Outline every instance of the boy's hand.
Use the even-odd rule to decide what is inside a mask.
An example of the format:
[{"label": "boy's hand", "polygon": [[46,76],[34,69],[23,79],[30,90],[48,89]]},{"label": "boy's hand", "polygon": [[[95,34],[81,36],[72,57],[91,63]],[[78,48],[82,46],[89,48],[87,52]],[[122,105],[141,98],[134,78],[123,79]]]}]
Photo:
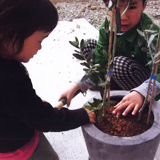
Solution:
[{"label": "boy's hand", "polygon": [[144,97],[139,93],[135,91],[134,91],[130,93],[125,96],[114,108],[115,108],[113,112],[113,114],[117,114],[117,116],[118,118],[121,114],[121,112],[123,116],[125,116],[131,111],[132,111],[132,115],[135,115],[139,109],[142,105],[144,100]]},{"label": "boy's hand", "polygon": [[79,88],[79,87],[76,83],[74,84],[73,84],[70,88],[63,92],[58,100],[59,102],[62,98],[66,97],[67,99],[67,107],[69,107],[71,102],[71,98],[72,99],[74,94]]},{"label": "boy's hand", "polygon": [[84,109],[87,111],[90,121],[90,122],[95,123],[96,116],[94,112],[88,113],[91,111],[87,109]]}]

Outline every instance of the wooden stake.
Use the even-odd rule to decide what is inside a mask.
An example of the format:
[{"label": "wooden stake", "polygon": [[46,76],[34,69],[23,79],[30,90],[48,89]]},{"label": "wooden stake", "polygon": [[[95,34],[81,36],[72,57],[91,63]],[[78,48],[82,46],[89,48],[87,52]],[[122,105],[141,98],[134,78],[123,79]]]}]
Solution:
[{"label": "wooden stake", "polygon": [[[154,99],[153,100],[154,96],[154,92],[155,88],[156,79],[154,79],[152,87],[151,99],[150,102],[148,115],[147,120],[147,124],[149,124],[150,117],[153,103]],[[160,31],[159,34],[157,45],[157,54],[160,50]],[[158,68],[159,63],[153,65],[155,65],[155,71],[153,75],[156,76],[157,76]],[[156,60],[157,62],[160,58],[160,56],[158,56]]]}]

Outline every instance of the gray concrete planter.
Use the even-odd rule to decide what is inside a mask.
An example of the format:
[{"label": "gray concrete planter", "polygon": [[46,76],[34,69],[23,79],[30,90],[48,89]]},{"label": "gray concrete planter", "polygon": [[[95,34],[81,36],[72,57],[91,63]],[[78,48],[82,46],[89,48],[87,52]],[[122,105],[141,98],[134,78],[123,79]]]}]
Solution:
[{"label": "gray concrete planter", "polygon": [[[158,146],[160,139],[160,111],[159,106],[160,108],[160,103],[154,102],[153,109],[154,118],[154,122],[151,128],[142,134],[137,136],[129,137],[122,137],[112,136],[104,133],[99,130],[95,125],[91,124],[89,124],[82,126],[82,130],[90,158],[92,160],[153,160],[155,156]],[[127,92],[123,91],[113,91],[112,93],[111,91],[111,96],[116,96],[120,95],[124,96]]]}]

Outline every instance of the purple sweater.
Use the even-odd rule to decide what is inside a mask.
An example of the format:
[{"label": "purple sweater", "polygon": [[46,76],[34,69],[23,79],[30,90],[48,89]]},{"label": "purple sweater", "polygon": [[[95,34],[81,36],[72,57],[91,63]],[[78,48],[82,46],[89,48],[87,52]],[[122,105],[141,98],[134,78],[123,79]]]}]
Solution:
[{"label": "purple sweater", "polygon": [[89,118],[87,112],[83,108],[75,110],[68,110],[67,108],[57,109],[52,107],[49,103],[45,102],[43,103],[40,97],[39,98],[32,86],[31,81],[25,68],[22,64],[14,60],[10,60],[6,59],[0,57],[0,153],[12,152],[25,145],[33,137],[35,128],[36,129],[43,132],[53,131],[56,132],[61,131],[65,131],[76,128],[89,122]]}]

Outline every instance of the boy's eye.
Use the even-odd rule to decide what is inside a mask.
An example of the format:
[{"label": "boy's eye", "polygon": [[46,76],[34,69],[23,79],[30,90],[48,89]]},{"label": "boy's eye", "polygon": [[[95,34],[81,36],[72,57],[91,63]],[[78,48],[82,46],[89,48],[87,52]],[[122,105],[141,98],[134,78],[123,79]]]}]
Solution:
[{"label": "boy's eye", "polygon": [[136,9],[136,6],[129,6],[129,9],[133,10],[131,9]]}]

